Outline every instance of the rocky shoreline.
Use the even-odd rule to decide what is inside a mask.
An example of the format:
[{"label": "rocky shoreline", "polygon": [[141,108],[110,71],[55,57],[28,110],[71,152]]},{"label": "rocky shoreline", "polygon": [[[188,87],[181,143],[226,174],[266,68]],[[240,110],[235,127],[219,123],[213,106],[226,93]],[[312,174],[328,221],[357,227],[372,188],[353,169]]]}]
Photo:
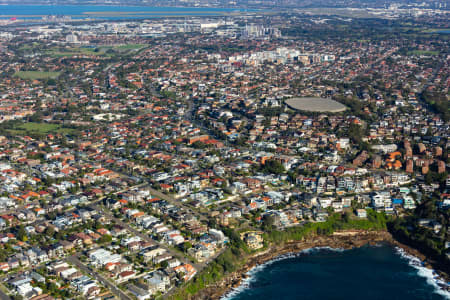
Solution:
[{"label": "rocky shoreline", "polygon": [[357,248],[368,244],[373,245],[381,243],[387,243],[400,248],[406,253],[415,257],[425,262],[424,266],[435,270],[444,281],[448,282],[450,278],[449,274],[438,271],[436,262],[428,262],[425,256],[418,251],[402,244],[395,240],[389,232],[385,231],[344,231],[336,232],[330,236],[314,236],[308,237],[300,241],[294,241],[279,245],[272,246],[263,252],[258,253],[250,257],[242,268],[230,274],[218,282],[204,289],[199,293],[195,295],[195,299],[220,299],[224,295],[241,284],[242,280],[247,277],[246,273],[251,269],[258,265],[265,263],[287,253],[296,253],[306,249],[318,247],[327,247],[345,249]]}]

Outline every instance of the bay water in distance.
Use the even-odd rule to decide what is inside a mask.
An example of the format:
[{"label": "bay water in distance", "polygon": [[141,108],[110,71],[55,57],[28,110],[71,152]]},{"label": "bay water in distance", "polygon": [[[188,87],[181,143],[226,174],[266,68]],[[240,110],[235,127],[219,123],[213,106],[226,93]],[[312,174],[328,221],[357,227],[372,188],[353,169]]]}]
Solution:
[{"label": "bay water in distance", "polygon": [[423,267],[418,259],[407,255],[402,250],[386,245],[370,246],[348,250],[342,250],[326,248],[316,248],[305,250],[298,254],[286,255],[262,265],[256,267],[249,271],[249,277],[242,282],[241,286],[224,296],[222,300],[304,299],[325,300],[346,300],[353,299],[376,300],[382,299],[397,300],[446,300],[450,299],[450,293],[441,289],[433,275],[433,271]]},{"label": "bay water in distance", "polygon": [[[229,13],[245,11],[241,9],[223,8],[187,7],[162,7],[140,6],[126,6],[112,5],[108,6],[102,5],[0,5],[0,19],[8,19],[14,17],[31,20],[36,19],[40,19],[44,16],[52,15],[69,16],[74,20],[78,19],[93,18],[101,20],[118,20],[137,19],[169,15],[176,16],[219,16]],[[255,11],[253,10],[244,10],[247,11]]]}]

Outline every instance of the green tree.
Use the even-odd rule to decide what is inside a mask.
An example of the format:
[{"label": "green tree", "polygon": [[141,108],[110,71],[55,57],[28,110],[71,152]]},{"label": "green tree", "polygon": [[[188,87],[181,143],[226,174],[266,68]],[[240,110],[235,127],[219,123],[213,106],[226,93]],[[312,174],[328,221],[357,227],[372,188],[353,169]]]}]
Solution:
[{"label": "green tree", "polygon": [[263,166],[263,171],[268,172],[266,173],[271,173],[279,175],[279,174],[283,174],[285,173],[285,169],[281,162],[278,161],[273,159],[269,159],[271,160],[266,161],[264,165]]},{"label": "green tree", "polygon": [[192,244],[189,242],[184,242],[181,247],[184,252],[187,252],[191,247],[192,249]]},{"label": "green tree", "polygon": [[110,235],[104,234],[106,235],[102,235],[98,240],[97,243],[102,244],[106,243],[110,243],[112,240],[112,236]]},{"label": "green tree", "polygon": [[17,238],[22,241],[24,242],[27,241],[28,237],[27,236],[26,231],[23,225],[20,225],[18,230],[17,233]]}]

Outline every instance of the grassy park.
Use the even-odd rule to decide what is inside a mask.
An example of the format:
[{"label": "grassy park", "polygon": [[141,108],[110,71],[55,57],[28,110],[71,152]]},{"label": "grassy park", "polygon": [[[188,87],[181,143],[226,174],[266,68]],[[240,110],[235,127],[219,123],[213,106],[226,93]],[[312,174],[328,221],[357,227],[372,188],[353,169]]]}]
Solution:
[{"label": "grassy park", "polygon": [[410,55],[417,55],[434,56],[439,55],[439,53],[438,51],[434,51],[418,50],[414,50],[407,53]]},{"label": "grassy park", "polygon": [[128,45],[107,46],[103,46],[96,48],[81,47],[59,48],[52,49],[45,52],[49,55],[53,57],[70,57],[86,55],[91,56],[100,56],[109,57],[113,55],[109,50],[111,49],[118,52],[125,52],[133,50],[139,50],[147,46],[144,44],[126,44]]},{"label": "grassy park", "polygon": [[57,124],[41,123],[32,122],[28,122],[16,126],[13,128],[7,130],[12,134],[22,135],[31,134],[35,134],[46,135],[52,133],[58,133],[69,134],[74,130],[69,128],[63,128],[62,125]]},{"label": "grassy park", "polygon": [[113,47],[114,49],[121,50],[134,50],[141,49],[147,46],[146,44],[128,44],[126,45],[120,45]]},{"label": "grassy park", "polygon": [[47,51],[47,54],[53,57],[69,57],[86,55],[93,56],[91,55],[100,56],[108,56],[108,54],[104,49],[100,49],[96,50],[96,48],[74,47],[70,47],[72,48],[57,48]]},{"label": "grassy park", "polygon": [[15,73],[15,76],[25,80],[30,80],[45,79],[56,78],[59,76],[60,72],[40,71],[19,71]]}]

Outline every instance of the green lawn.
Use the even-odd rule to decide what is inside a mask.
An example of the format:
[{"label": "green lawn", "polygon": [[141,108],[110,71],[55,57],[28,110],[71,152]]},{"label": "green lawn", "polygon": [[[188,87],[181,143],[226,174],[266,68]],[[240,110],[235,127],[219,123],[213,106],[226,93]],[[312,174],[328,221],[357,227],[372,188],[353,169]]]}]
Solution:
[{"label": "green lawn", "polygon": [[410,55],[425,55],[432,56],[439,55],[439,52],[437,51],[432,51],[418,50],[414,50],[407,53]]},{"label": "green lawn", "polygon": [[128,50],[139,49],[143,48],[147,46],[146,44],[129,44],[125,45],[116,46],[113,48],[120,50]]},{"label": "green lawn", "polygon": [[46,135],[50,133],[58,133],[69,134],[74,130],[69,128],[64,128],[60,125],[56,124],[41,123],[30,122],[21,124],[13,129],[8,129],[12,134],[16,134],[20,135],[27,134],[44,134]]},{"label": "green lawn", "polygon": [[32,42],[34,43],[24,45],[19,48],[19,50],[30,50],[34,49],[35,45],[36,46],[40,44],[36,42]]},{"label": "green lawn", "polygon": [[46,51],[46,55],[47,54],[53,57],[70,57],[84,55],[106,56],[107,58],[115,54],[113,53],[106,52],[111,49],[120,52],[124,52],[132,50],[138,50],[143,48],[147,46],[146,44],[126,44],[128,45],[108,46],[100,46],[97,48],[78,47],[62,48],[57,48]]},{"label": "green lawn", "polygon": [[53,57],[70,57],[82,55],[88,55],[105,56],[109,56],[109,54],[105,53],[104,49],[100,49],[96,51],[96,49],[95,48],[73,47],[72,48],[56,49],[51,50],[47,51],[47,54]]},{"label": "green lawn", "polygon": [[19,71],[14,74],[14,75],[22,79],[30,79],[28,80],[43,79],[56,78],[59,76],[60,72],[53,72],[47,71],[49,72],[41,71]]}]

